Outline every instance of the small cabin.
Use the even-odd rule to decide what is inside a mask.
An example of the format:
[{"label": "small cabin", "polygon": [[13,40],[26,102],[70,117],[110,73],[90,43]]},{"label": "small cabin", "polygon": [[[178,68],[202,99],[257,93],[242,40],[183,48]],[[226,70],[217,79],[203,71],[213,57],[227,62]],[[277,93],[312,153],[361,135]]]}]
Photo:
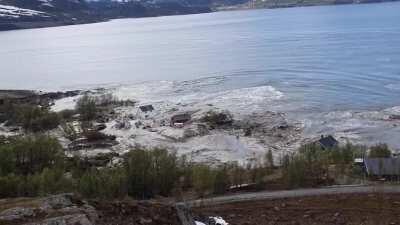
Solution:
[{"label": "small cabin", "polygon": [[331,135],[326,136],[322,135],[321,134],[321,138],[316,142],[316,144],[320,145],[322,149],[330,149],[338,146],[339,142]]},{"label": "small cabin", "polygon": [[189,122],[191,121],[191,115],[188,113],[181,113],[183,114],[178,114],[171,117],[171,126],[180,127],[178,126],[183,126]]}]

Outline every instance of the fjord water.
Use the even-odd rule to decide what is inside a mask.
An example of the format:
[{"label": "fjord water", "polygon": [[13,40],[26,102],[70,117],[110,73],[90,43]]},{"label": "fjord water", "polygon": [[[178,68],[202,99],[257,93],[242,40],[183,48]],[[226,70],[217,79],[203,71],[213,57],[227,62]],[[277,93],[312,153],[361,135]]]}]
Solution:
[{"label": "fjord water", "polygon": [[[199,83],[193,91],[213,92],[267,86],[283,94],[284,100],[275,105],[276,109],[312,112],[317,111],[342,110],[378,109],[400,105],[400,2],[393,3],[291,8],[285,9],[237,11],[192,15],[166,17],[116,20],[103,23],[16,31],[0,32],[0,89],[73,89],[86,85],[123,84],[147,81],[175,81],[175,92],[191,82]],[[210,81],[204,77],[210,77],[215,80]]]}]

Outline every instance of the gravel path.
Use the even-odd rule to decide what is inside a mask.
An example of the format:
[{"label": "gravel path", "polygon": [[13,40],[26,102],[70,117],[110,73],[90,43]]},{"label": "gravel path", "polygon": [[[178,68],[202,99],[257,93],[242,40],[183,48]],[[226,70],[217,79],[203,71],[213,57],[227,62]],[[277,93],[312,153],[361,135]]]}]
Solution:
[{"label": "gravel path", "polygon": [[376,192],[395,193],[400,193],[400,186],[390,185],[377,185],[373,186],[336,186],[323,188],[305,189],[290,190],[280,191],[270,191],[250,193],[230,195],[196,200],[187,203],[193,207],[199,206],[212,205],[227,203],[246,201],[256,200],[273,199],[284,198],[299,197],[321,195],[343,194],[356,193],[372,193]]}]

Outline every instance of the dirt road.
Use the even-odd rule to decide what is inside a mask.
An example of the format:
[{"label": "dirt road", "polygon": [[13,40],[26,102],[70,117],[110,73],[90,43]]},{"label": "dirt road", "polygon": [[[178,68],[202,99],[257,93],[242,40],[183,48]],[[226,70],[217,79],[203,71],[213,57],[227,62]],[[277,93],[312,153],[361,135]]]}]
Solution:
[{"label": "dirt road", "polygon": [[270,191],[250,193],[238,194],[209,198],[192,201],[187,203],[190,207],[195,207],[228,203],[258,200],[273,199],[310,196],[325,195],[345,194],[360,193],[400,193],[400,186],[390,185],[377,185],[373,186],[339,186],[322,188],[306,189],[289,190],[281,191]]}]

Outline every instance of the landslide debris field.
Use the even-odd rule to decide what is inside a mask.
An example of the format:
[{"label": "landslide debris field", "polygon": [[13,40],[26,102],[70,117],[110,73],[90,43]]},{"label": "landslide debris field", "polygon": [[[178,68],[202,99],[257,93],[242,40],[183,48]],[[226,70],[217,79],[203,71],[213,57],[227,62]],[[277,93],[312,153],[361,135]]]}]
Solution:
[{"label": "landslide debris field", "polygon": [[379,192],[371,194],[348,194],[305,197],[241,202],[222,204],[213,206],[209,205],[203,208],[196,208],[192,210],[196,216],[196,220],[201,221],[211,216],[220,216],[231,225],[316,225],[342,224],[351,225],[393,225],[400,224],[400,194],[384,194]]}]

